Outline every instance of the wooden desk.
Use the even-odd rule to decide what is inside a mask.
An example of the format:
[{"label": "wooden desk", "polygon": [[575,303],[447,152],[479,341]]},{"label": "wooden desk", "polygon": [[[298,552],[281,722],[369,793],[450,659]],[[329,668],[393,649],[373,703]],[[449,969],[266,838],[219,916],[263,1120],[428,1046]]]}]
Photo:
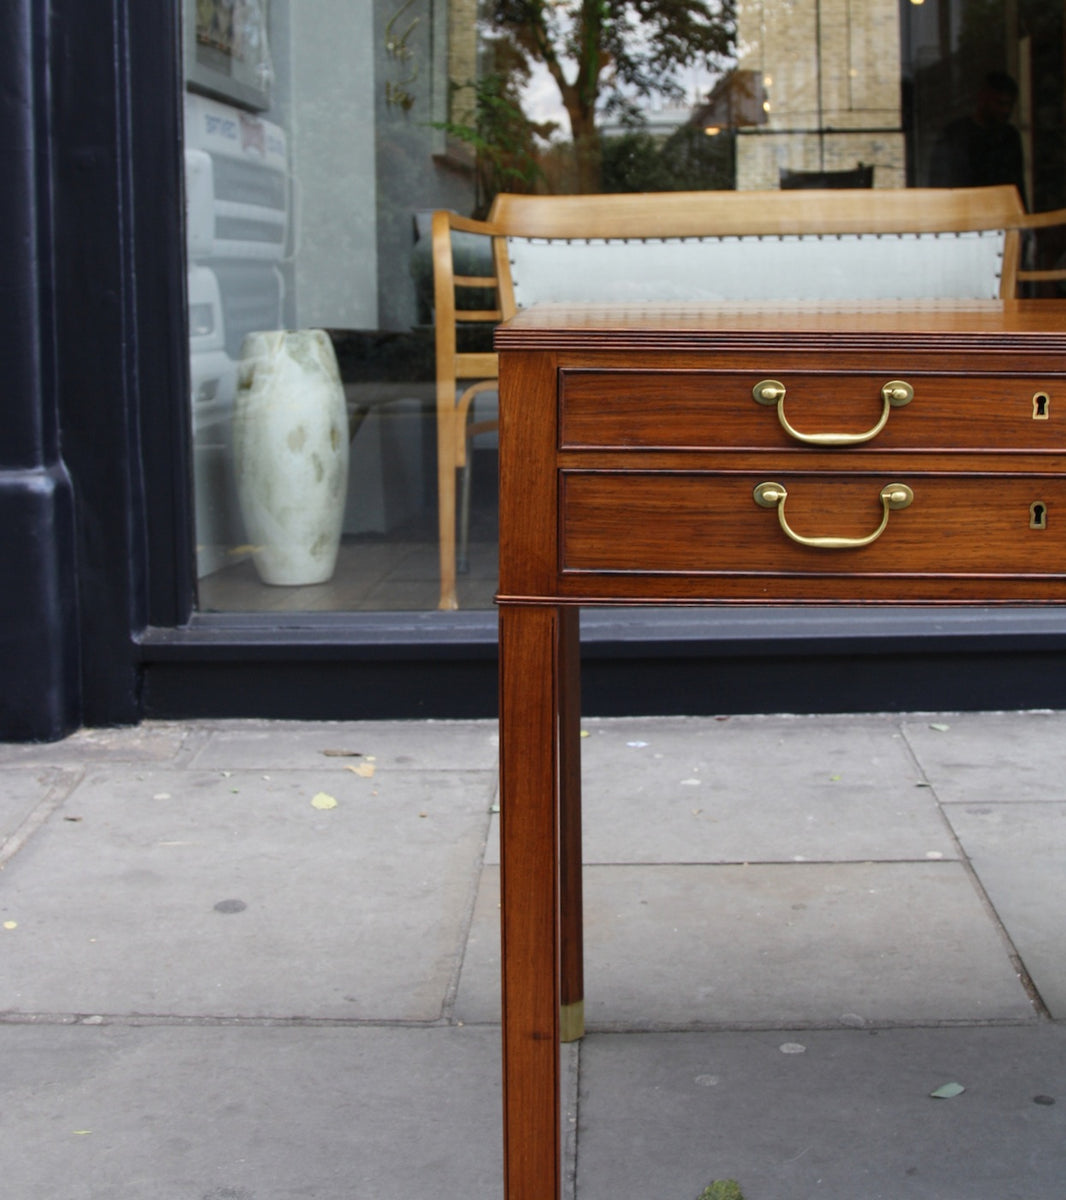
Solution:
[{"label": "wooden desk", "polygon": [[496,331],[500,362],[500,695],[505,1193],[508,1200],[557,1200],[561,1186],[560,1040],[583,1033],[582,1000],[578,614],[581,604],[906,603],[1064,603],[1066,595],[1066,302],[1025,301],[909,306],[746,308],[531,308]]}]

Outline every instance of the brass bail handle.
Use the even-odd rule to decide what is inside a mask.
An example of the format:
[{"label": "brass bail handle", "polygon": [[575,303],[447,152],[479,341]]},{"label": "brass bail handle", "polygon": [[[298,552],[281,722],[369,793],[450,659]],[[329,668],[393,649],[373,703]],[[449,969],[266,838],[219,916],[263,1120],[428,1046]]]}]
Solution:
[{"label": "brass bail handle", "polygon": [[776,508],[780,525],[785,534],[795,543],[820,549],[854,549],[868,545],[877,540],[887,528],[890,512],[908,507],[913,501],[913,490],[906,485],[896,482],[885,485],[879,494],[883,510],[882,520],[876,530],[868,536],[856,538],[828,537],[809,537],[796,533],[788,524],[785,513],[785,504],[788,494],[784,486],[777,482],[767,481],[756,486],[753,494],[756,504],[766,508]]},{"label": "brass bail handle", "polygon": [[910,403],[914,395],[913,387],[904,380],[890,380],[881,387],[883,406],[881,416],[875,425],[868,430],[857,434],[837,433],[830,432],[807,434],[796,429],[787,419],[783,408],[787,389],[783,383],[774,379],[764,379],[753,387],[753,398],[760,404],[776,407],[779,420],[782,426],[791,437],[805,444],[824,446],[843,446],[861,444],[877,436],[886,425],[892,408],[905,406]]}]

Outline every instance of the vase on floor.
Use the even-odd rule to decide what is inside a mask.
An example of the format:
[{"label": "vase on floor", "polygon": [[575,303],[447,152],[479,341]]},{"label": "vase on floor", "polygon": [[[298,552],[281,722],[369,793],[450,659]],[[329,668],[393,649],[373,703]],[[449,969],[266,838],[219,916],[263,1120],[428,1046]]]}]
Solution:
[{"label": "vase on floor", "polygon": [[349,441],[345,397],[331,341],[323,330],[253,332],[243,342],[234,417],[234,452],[238,497],[255,566],[264,583],[279,585],[306,585],[328,581],[334,572],[339,547],[347,486]]}]

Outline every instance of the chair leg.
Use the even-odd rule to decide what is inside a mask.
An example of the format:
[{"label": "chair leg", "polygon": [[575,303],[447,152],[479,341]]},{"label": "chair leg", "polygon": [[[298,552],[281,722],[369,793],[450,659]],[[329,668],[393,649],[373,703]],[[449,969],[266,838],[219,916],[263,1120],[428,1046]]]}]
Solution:
[{"label": "chair leg", "polygon": [[439,610],[456,610],[458,606],[456,591],[456,533],[455,529],[456,513],[456,466],[453,454],[451,414],[445,414],[438,411],[438,485],[440,586]]},{"label": "chair leg", "polygon": [[456,569],[462,575],[469,571],[469,534],[471,499],[472,457],[472,446],[468,441],[465,464],[461,469],[458,546]]}]

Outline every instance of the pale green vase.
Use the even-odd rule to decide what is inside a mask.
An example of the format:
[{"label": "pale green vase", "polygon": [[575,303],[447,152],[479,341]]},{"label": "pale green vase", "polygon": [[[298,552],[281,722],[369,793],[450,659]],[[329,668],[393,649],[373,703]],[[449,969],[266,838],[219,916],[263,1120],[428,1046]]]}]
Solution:
[{"label": "pale green vase", "polygon": [[238,496],[256,569],[264,583],[279,585],[305,585],[325,582],[332,577],[338,556],[347,486],[349,443],[346,404],[332,343],[323,330],[264,331],[247,334],[243,344],[234,417],[234,450]]}]

